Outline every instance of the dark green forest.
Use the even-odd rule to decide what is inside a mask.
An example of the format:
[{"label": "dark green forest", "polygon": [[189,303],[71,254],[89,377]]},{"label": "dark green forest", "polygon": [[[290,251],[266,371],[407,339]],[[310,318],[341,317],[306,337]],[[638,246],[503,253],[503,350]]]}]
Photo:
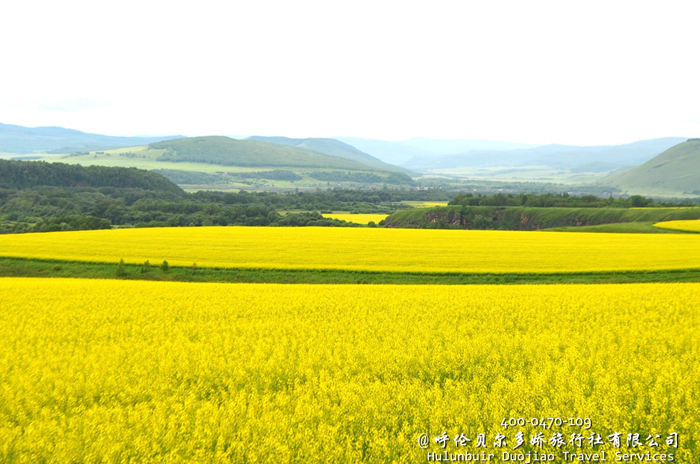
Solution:
[{"label": "dark green forest", "polygon": [[62,163],[55,163],[0,160],[0,188],[9,189],[23,189],[41,186],[74,187],[98,187],[133,188],[174,193],[182,193],[181,188],[162,176],[151,172],[135,168],[126,168],[91,166],[87,167]]}]

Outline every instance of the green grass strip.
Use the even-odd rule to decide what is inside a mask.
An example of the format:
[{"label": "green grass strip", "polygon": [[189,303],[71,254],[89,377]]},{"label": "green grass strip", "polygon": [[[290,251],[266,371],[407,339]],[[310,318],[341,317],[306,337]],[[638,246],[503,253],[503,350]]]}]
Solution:
[{"label": "green grass strip", "polygon": [[700,232],[679,230],[677,229],[667,229],[655,226],[653,222],[629,222],[627,223],[614,223],[586,226],[579,226],[561,227],[546,229],[542,229],[548,231],[581,232],[595,232],[618,233],[691,233],[700,233]]},{"label": "green grass strip", "polygon": [[172,266],[165,271],[154,265],[147,269],[143,265],[106,263],[31,259],[27,258],[0,258],[0,277],[47,277],[96,278],[161,281],[254,283],[316,283],[339,284],[548,284],[571,283],[628,283],[651,282],[700,282],[700,268],[696,269],[642,271],[620,271],[565,273],[445,273],[395,272],[339,270],[303,269],[223,268],[199,268]]}]

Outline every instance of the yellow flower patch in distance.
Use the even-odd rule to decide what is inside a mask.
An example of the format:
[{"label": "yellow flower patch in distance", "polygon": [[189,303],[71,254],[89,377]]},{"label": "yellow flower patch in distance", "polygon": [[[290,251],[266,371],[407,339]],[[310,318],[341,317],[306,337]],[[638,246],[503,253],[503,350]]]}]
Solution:
[{"label": "yellow flower patch in distance", "polygon": [[389,215],[383,214],[363,214],[341,213],[324,213],[323,217],[327,218],[336,219],[361,224],[367,224],[370,222],[378,223],[387,217]]}]

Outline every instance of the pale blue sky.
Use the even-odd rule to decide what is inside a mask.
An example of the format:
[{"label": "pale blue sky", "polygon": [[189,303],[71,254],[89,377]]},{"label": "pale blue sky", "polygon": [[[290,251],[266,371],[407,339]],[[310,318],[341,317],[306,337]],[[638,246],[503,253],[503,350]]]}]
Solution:
[{"label": "pale blue sky", "polygon": [[417,137],[492,139],[531,143],[607,144],[664,136],[700,136],[700,66],[697,59],[699,3],[691,1],[421,1],[167,1],[30,1],[4,1],[0,6],[0,39],[3,61],[0,77],[0,122],[27,125],[55,125],[115,135],[160,134],[246,134],[304,136],[355,136],[393,139]]}]

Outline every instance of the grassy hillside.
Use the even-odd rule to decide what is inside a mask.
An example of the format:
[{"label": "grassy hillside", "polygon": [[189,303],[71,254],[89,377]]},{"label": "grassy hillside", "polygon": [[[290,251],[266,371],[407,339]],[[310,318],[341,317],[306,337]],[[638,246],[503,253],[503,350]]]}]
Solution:
[{"label": "grassy hillside", "polygon": [[536,230],[563,227],[582,226],[591,226],[603,224],[642,222],[650,223],[670,220],[691,219],[700,219],[700,208],[650,208],[646,209],[618,208],[514,207],[474,206],[447,206],[449,207],[427,208],[399,211],[386,218],[383,223],[386,227],[419,228],[489,229],[508,230]]},{"label": "grassy hillside", "polygon": [[209,136],[207,137],[195,137],[166,141],[150,144],[149,148],[165,151],[158,157],[158,161],[190,162],[212,163],[210,164],[241,166],[268,166],[334,168],[354,170],[370,170],[370,167],[359,162],[315,152],[307,149],[254,140],[238,140],[222,136]]},{"label": "grassy hillside", "polygon": [[666,229],[656,226],[654,222],[625,222],[623,223],[614,223],[584,226],[558,227],[544,230],[551,231],[576,232],[590,232],[613,233],[689,233],[689,232],[678,230]]},{"label": "grassy hillside", "polygon": [[[44,156],[45,161],[56,161],[87,166],[94,165],[114,167],[135,167],[158,172],[184,188],[192,190],[217,189],[274,190],[333,188],[380,188],[384,185],[412,185],[414,180],[402,173],[378,169],[345,159],[321,154],[304,149],[263,142],[234,140],[226,137],[204,137],[142,146],[74,153],[61,156]],[[229,164],[216,164],[217,159]],[[267,163],[287,163],[280,165]],[[196,140],[206,139],[203,143]],[[289,153],[293,156],[285,158]]]},{"label": "grassy hillside", "polygon": [[176,137],[178,136],[146,137],[118,137],[87,133],[75,130],[58,127],[28,127],[4,124],[0,124],[0,152],[21,154],[42,152],[57,153],[103,149],[147,144],[153,142]]},{"label": "grassy hillside", "polygon": [[320,153],[343,158],[359,162],[377,169],[403,173],[408,173],[409,171],[403,168],[386,163],[364,152],[359,150],[353,146],[336,139],[328,138],[300,138],[252,136],[247,139],[250,140],[261,141],[311,150]]},{"label": "grassy hillside", "polygon": [[685,142],[675,145],[642,165],[624,172],[614,174],[603,180],[602,182],[619,188],[630,193],[678,193],[688,195],[700,195],[700,139],[690,139]]}]

